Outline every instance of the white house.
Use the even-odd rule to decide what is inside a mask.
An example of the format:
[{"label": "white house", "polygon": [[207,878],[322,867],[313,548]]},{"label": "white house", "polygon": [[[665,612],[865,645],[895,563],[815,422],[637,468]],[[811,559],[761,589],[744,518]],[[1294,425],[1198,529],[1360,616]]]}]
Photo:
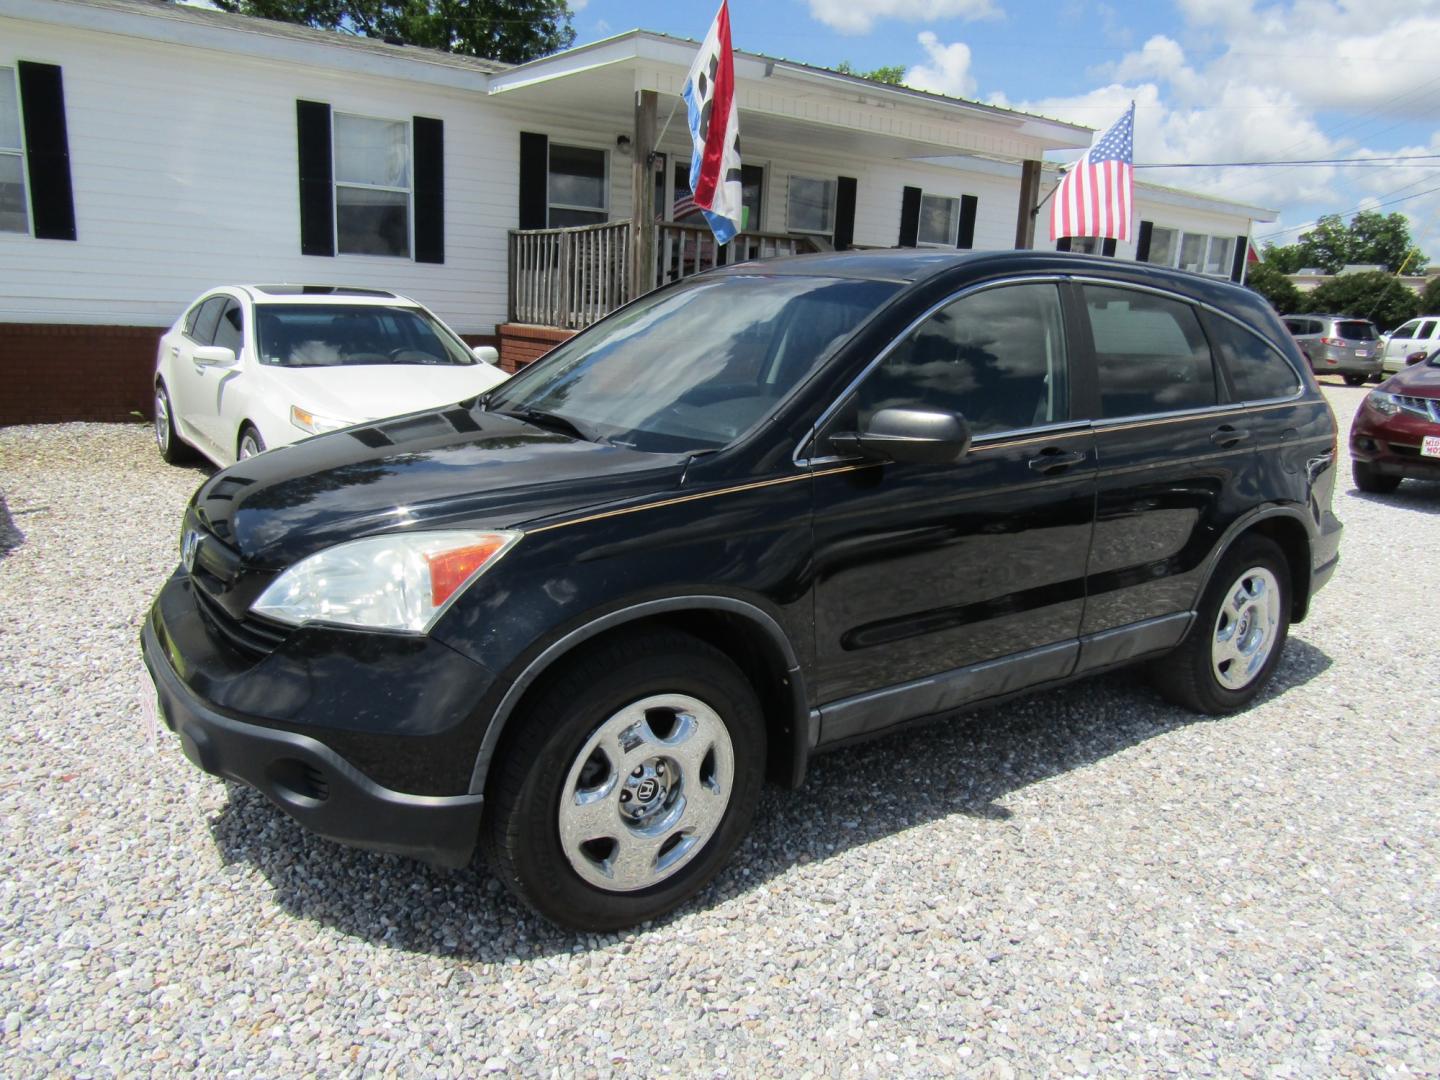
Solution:
[{"label": "white house", "polygon": [[[1088,147],[1089,128],[871,81],[751,53],[736,53],[748,232],[718,252],[701,229],[671,221],[690,160],[683,107],[667,122],[694,53],[694,43],[639,30],[516,67],[149,0],[0,0],[0,422],[118,417],[148,409],[155,337],[198,292],[224,281],[340,283],[393,289],[421,300],[473,341],[498,342],[509,365],[520,364],[638,291],[721,260],[831,247],[931,244],[981,249],[1048,245],[1045,215],[1027,211],[1054,182],[1040,163],[1045,152]],[[1266,209],[1139,183],[1137,244],[1100,246],[1108,253],[1238,278],[1252,222],[1275,220]]]}]

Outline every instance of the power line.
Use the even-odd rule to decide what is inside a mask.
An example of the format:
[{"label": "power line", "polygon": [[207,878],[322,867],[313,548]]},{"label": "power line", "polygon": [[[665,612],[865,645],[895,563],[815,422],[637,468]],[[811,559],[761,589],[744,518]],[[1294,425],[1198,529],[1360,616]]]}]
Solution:
[{"label": "power line", "polygon": [[[1440,186],[1436,186],[1412,194],[1367,206],[1364,203],[1333,216],[1342,217],[1346,214],[1363,210],[1373,210],[1381,207],[1395,205],[1439,191]],[[1255,239],[1258,243],[1310,228],[1316,225],[1318,220],[1301,225],[1288,227]]]},{"label": "power line", "polygon": [[[1215,168],[1292,166],[1338,166],[1357,165],[1373,167],[1393,167],[1393,163],[1416,161],[1440,161],[1440,154],[1425,154],[1421,155],[1379,155],[1362,158],[1303,159],[1295,160],[1211,162],[1199,163],[1156,163],[1134,164],[1132,168]],[[1417,166],[1422,167],[1440,167],[1436,166]]]}]

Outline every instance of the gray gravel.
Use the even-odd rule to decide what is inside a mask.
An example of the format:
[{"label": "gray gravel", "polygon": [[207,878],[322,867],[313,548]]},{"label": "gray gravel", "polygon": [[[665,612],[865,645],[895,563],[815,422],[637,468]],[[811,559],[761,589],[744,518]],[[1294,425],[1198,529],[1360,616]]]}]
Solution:
[{"label": "gray gravel", "polygon": [[[0,429],[0,1073],[104,1075],[189,1070],[250,1076],[394,1074],[907,1075],[1176,1072],[1187,1075],[1435,1075],[1440,1064],[1440,694],[1435,601],[1440,592],[1440,485],[1405,484],[1393,497],[1359,496],[1344,469],[1337,509],[1347,525],[1342,569],[1292,639],[1271,695],[1246,715],[1199,723],[1126,675],[1106,678],[818,760],[802,792],[767,792],[753,836],[709,893],[662,924],[623,935],[579,938],[556,931],[513,903],[481,866],[449,875],[397,858],[350,851],[306,835],[253,793],[204,777],[142,722],[137,630],[150,597],[173,565],[182,505],[204,472],[162,466],[141,426],[79,425]],[[1328,387],[1345,424],[1364,391]]]}]

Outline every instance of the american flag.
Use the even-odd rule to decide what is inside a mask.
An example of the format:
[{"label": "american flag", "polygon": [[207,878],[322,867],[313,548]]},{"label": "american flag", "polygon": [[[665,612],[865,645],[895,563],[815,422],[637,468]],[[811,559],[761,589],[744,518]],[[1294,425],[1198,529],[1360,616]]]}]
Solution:
[{"label": "american flag", "polygon": [[1051,241],[1066,237],[1110,237],[1124,242],[1131,237],[1132,197],[1133,130],[1135,106],[1132,101],[1128,110],[1068,171],[1054,193],[1051,214],[1050,235]]},{"label": "american flag", "polygon": [[702,209],[695,201],[693,193],[685,189],[681,189],[677,193],[672,209],[672,220],[679,221],[686,217],[697,213]]}]

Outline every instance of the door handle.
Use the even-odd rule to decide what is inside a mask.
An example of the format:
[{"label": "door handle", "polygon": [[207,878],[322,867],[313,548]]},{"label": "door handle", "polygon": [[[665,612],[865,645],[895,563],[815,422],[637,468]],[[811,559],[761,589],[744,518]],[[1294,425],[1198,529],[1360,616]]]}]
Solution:
[{"label": "door handle", "polygon": [[1030,459],[1028,463],[1030,469],[1043,474],[1050,474],[1062,471],[1085,461],[1086,457],[1085,453],[1074,451],[1063,451],[1054,447],[1047,447],[1038,457]]},{"label": "door handle", "polygon": [[1237,429],[1229,425],[1223,425],[1210,435],[1210,441],[1221,448],[1229,448],[1239,444],[1249,439],[1249,432]]}]

